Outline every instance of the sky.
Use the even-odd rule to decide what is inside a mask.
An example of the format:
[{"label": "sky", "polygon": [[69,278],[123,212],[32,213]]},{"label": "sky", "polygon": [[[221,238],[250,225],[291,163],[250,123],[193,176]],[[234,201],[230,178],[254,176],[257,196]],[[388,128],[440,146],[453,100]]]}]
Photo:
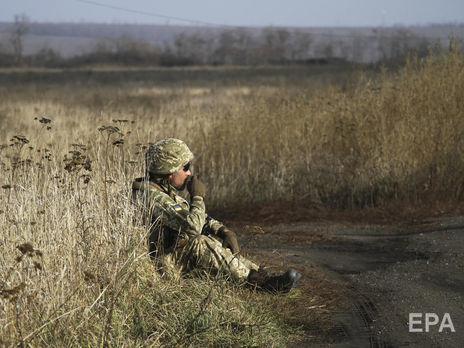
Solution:
[{"label": "sky", "polygon": [[90,0],[0,0],[0,21],[13,21],[15,15],[24,14],[33,22],[76,22],[143,24],[201,25],[248,26],[286,26],[303,27],[346,26],[350,27],[363,26],[421,25],[441,23],[464,23],[464,0],[318,0],[227,0]]}]

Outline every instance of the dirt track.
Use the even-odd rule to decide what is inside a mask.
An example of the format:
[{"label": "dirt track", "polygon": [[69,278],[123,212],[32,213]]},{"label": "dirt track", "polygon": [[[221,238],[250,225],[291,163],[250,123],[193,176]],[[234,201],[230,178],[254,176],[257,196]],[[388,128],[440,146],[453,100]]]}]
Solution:
[{"label": "dirt track", "polygon": [[[287,317],[292,323],[301,325],[308,333],[306,340],[293,344],[303,346],[378,347],[463,347],[464,340],[464,217],[424,221],[409,225],[387,226],[304,222],[289,224],[273,224],[245,227],[246,233],[241,235],[241,243],[255,258],[277,269],[293,266],[303,272],[304,278],[297,294],[298,300],[288,303],[284,310],[288,310]],[[424,332],[409,332],[409,313],[422,313],[422,323],[413,325]],[[436,313],[440,319],[438,325],[430,326],[429,333],[425,331],[425,313]],[[449,313],[455,332],[451,332],[449,325],[439,332],[439,327],[445,313]]]}]

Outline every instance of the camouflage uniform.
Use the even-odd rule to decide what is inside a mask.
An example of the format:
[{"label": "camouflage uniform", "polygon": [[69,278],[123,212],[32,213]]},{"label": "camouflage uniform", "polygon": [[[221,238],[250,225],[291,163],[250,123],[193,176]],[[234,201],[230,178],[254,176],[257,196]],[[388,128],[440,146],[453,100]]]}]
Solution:
[{"label": "camouflage uniform", "polygon": [[[234,256],[230,249],[225,249],[215,237],[225,229],[224,225],[206,214],[204,201],[200,198],[193,198],[190,203],[178,194],[177,190],[164,178],[159,175],[167,175],[179,170],[188,162],[193,159],[193,155],[182,141],[175,139],[166,139],[151,146],[147,152],[147,177],[136,179],[132,187],[133,199],[141,205],[145,211],[145,215],[150,226],[149,248],[151,256],[157,258],[163,267],[170,268],[174,265],[184,272],[200,269],[212,273],[224,272],[236,280],[246,280],[251,269],[258,270],[258,266],[249,260],[238,254]],[[159,176],[154,179],[148,179],[151,172]],[[170,151],[166,151],[165,147],[169,147]]]}]

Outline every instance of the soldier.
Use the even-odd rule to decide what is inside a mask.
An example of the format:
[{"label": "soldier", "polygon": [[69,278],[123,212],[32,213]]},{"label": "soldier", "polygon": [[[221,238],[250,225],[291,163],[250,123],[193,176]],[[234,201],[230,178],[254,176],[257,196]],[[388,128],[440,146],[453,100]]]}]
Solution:
[{"label": "soldier", "polygon": [[[177,139],[169,138],[161,140],[150,146],[146,153],[146,176],[135,180],[132,187],[132,197],[144,210],[146,221],[150,224],[149,247],[150,256],[159,261],[162,269],[167,270],[176,268],[184,272],[203,270],[214,274],[221,272],[238,281],[243,281],[260,289],[271,291],[288,291],[296,285],[302,275],[292,268],[281,275],[270,275],[256,264],[239,254],[239,245],[235,233],[221,223],[206,214],[204,199],[206,192],[205,184],[192,174],[191,169],[193,154],[184,142]],[[189,193],[190,202],[178,195],[186,186]]]}]

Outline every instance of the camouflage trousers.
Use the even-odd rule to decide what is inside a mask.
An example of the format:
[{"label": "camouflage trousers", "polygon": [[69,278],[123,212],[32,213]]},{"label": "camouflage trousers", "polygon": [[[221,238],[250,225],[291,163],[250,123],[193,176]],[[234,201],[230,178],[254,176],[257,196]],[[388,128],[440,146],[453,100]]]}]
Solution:
[{"label": "camouflage trousers", "polygon": [[189,239],[186,245],[181,248],[177,248],[170,252],[159,256],[160,266],[164,272],[170,273],[178,271],[183,272],[187,272],[200,270],[208,273],[215,274],[221,273],[226,275],[237,281],[246,280],[251,269],[258,270],[259,266],[242,256],[232,254],[231,250],[223,247],[219,241],[210,236],[199,235]]}]

